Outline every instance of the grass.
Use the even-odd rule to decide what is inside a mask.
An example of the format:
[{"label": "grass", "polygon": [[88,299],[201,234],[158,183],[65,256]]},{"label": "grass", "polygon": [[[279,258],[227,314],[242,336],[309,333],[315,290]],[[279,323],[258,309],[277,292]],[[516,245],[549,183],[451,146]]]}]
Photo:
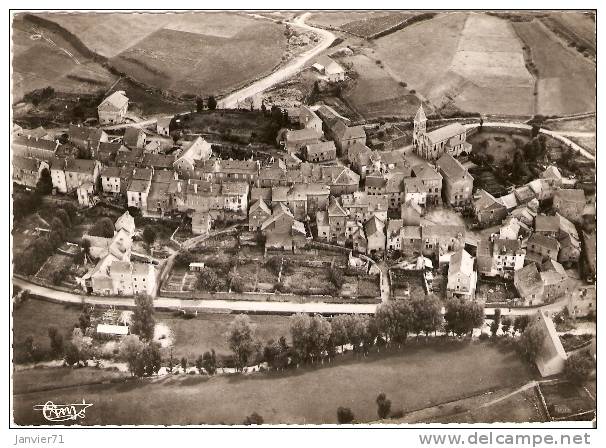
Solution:
[{"label": "grass", "polygon": [[313,13],[311,17],[307,21],[308,23],[326,27],[340,28],[349,23],[378,16],[376,12],[345,11],[341,12],[333,11],[335,12],[321,12]]},{"label": "grass", "polygon": [[469,112],[522,114],[532,114],[533,98],[532,94],[533,80],[525,69],[521,45],[506,21],[483,14],[454,12],[441,14],[432,19],[417,23],[376,40],[377,52],[384,64],[400,79],[427,98],[438,109],[452,105]]},{"label": "grass", "polygon": [[370,38],[378,33],[382,32],[393,27],[414,16],[416,14],[398,12],[397,13],[393,13],[377,15],[353,21],[345,24],[340,27],[341,30],[346,31],[365,38]]},{"label": "grass", "polygon": [[[500,165],[506,162],[510,162],[517,148],[516,139],[523,144],[529,141],[528,137],[524,135],[500,132],[487,131],[483,131],[474,134],[468,138],[468,142],[472,144],[472,151],[478,153],[483,153],[494,156],[495,165]],[[482,147],[483,142],[487,142],[486,148]]]},{"label": "grass", "polygon": [[399,352],[374,354],[365,359],[348,359],[316,369],[302,369],[281,374],[268,374],[207,378],[198,376],[135,381],[125,384],[106,384],[15,396],[14,403],[16,424],[42,424],[42,416],[31,409],[39,401],[74,402],[85,398],[94,405],[81,424],[188,424],[215,423],[240,424],[248,414],[256,412],[263,416],[266,423],[336,423],[336,409],[340,406],[350,407],[359,421],[372,421],[377,419],[375,399],[378,393],[384,392],[391,401],[393,409],[401,408],[405,411],[431,406],[489,390],[526,383],[532,375],[528,368],[513,351],[495,345],[451,341],[440,343],[411,343]]},{"label": "grass", "polygon": [[550,120],[545,121],[542,127],[552,130],[557,131],[572,131],[579,132],[577,131],[588,132],[596,132],[596,117],[586,117],[588,118],[583,118],[563,120],[554,121]]},{"label": "grass", "polygon": [[128,375],[118,371],[108,369],[106,370],[91,368],[54,368],[37,368],[18,371],[14,372],[13,379],[13,388],[15,394],[21,394],[44,390],[75,386],[123,378]]},{"label": "grass", "polygon": [[595,85],[595,66],[573,48],[565,47],[559,39],[547,28],[536,19],[531,22],[518,22],[512,24],[519,36],[530,49],[539,74],[538,85],[538,101],[536,113],[545,115],[562,114],[569,114],[595,111],[595,98],[596,94]]},{"label": "grass", "polygon": [[595,156],[596,152],[596,145],[597,145],[595,136],[591,137],[568,137],[568,138],[588,151]]},{"label": "grass", "polygon": [[[174,339],[173,356],[178,359],[184,356],[192,362],[206,351],[213,349],[221,356],[231,355],[231,351],[227,343],[225,334],[228,330],[229,325],[236,316],[228,314],[199,314],[196,318],[190,319],[179,318],[167,313],[157,313],[156,320],[165,324],[172,330]],[[264,343],[271,339],[277,340],[281,335],[290,340],[289,325],[289,318],[281,316],[251,315],[250,319],[255,326],[257,338]]]}]

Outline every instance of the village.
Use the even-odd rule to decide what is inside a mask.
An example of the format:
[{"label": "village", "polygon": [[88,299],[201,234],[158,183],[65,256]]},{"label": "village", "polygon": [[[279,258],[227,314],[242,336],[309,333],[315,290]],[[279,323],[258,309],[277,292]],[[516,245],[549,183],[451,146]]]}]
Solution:
[{"label": "village", "polygon": [[[130,116],[128,91],[114,91],[97,106],[97,117],[69,125],[62,133],[13,125],[12,176],[16,197],[29,209],[16,229],[23,244],[15,248],[15,284],[22,290],[60,302],[81,300],[112,309],[131,309],[145,296],[157,307],[192,316],[205,311],[322,315],[333,321],[340,315],[370,315],[425,300],[437,306],[436,320],[444,315],[449,325],[433,324],[416,333],[472,334],[477,340],[496,334],[529,339],[532,327],[538,334],[536,348],[527,350],[541,377],[563,376],[571,357],[595,358],[595,323],[589,333],[563,331],[582,345],[564,350],[561,328],[590,327],[596,318],[596,264],[595,191],[556,164],[538,163],[523,182],[510,181],[504,191],[496,192],[476,173],[483,170],[470,139],[500,125],[479,120],[430,120],[422,103],[397,147],[377,149],[377,125],[353,123],[327,104],[284,106],[251,100],[249,109],[221,109],[214,97],[201,99],[198,110],[137,121]],[[329,56],[321,56],[312,67],[318,79],[327,84],[343,82],[347,71]],[[238,120],[251,117],[272,127],[273,146],[256,144],[261,131],[238,135]],[[100,321],[93,332],[107,338],[121,338],[128,334],[128,319],[119,322],[114,318]],[[481,316],[458,332],[448,320],[450,304],[461,312],[475,309]],[[544,148],[549,137],[535,123],[519,125],[532,145]],[[590,412],[557,406],[550,411],[559,418]],[[46,207],[51,213],[35,212],[35,207]],[[527,321],[511,331],[522,315]],[[221,128],[208,133],[209,123]]]}]

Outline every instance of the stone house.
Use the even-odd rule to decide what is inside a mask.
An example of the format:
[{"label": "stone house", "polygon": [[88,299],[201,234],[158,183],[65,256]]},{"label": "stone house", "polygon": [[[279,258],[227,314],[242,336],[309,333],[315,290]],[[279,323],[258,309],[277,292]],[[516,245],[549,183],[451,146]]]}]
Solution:
[{"label": "stone house", "polygon": [[188,179],[194,175],[195,166],[197,161],[204,161],[210,159],[212,152],[211,144],[209,143],[201,137],[197,137],[196,139],[183,145],[181,152],[173,164],[174,169],[184,178]]},{"label": "stone house", "polygon": [[474,268],[474,258],[462,248],[453,253],[450,257],[448,272],[447,289],[447,297],[462,297],[471,300],[475,297],[475,293],[477,280],[477,274]]},{"label": "stone house", "polygon": [[210,213],[206,212],[194,212],[192,216],[192,233],[195,235],[208,235],[210,232],[212,224],[212,219]]},{"label": "stone house", "polygon": [[271,216],[271,209],[267,205],[263,199],[259,199],[252,204],[249,210],[248,215],[248,225],[250,231],[255,231],[260,229],[262,224]]},{"label": "stone house", "polygon": [[97,109],[98,110],[99,122],[101,125],[116,124],[123,122],[127,112],[129,100],[124,91],[116,91],[103,100],[99,105]]},{"label": "stone house", "polygon": [[48,140],[39,138],[29,138],[26,136],[14,136],[11,147],[13,156],[25,158],[34,158],[34,159],[47,161],[54,157],[59,144],[58,142]]},{"label": "stone house", "polygon": [[336,150],[334,142],[330,141],[325,142],[321,142],[305,145],[303,149],[303,156],[307,162],[321,162],[332,161],[336,159]]},{"label": "stone house", "polygon": [[99,176],[100,164],[97,160],[77,159],[67,159],[65,170],[66,189],[68,193],[75,190],[84,183],[89,182],[94,186],[97,184],[97,180]]},{"label": "stone house", "polygon": [[336,146],[339,156],[346,157],[348,158],[349,150],[356,142],[362,145],[366,145],[366,134],[363,126],[347,126],[343,121],[339,120],[332,126],[330,134]]},{"label": "stone house", "polygon": [[559,189],[554,192],[553,201],[553,209],[561,215],[573,222],[577,223],[581,222],[586,202],[585,194],[582,189]]},{"label": "stone house", "polygon": [[151,182],[153,174],[153,169],[148,169],[139,168],[134,170],[134,171],[127,189],[127,202],[128,206],[138,208],[141,210],[147,210],[147,200],[151,187]]},{"label": "stone house", "polygon": [[312,129],[321,134],[323,133],[323,124],[321,119],[306,105],[301,105],[299,113],[297,118],[300,126],[304,128]]},{"label": "stone house", "polygon": [[480,226],[485,227],[501,224],[503,220],[507,217],[507,208],[497,199],[492,195],[484,190],[482,188],[475,193],[473,206],[475,217]]},{"label": "stone house", "polygon": [[145,146],[146,136],[145,132],[142,129],[134,127],[130,127],[125,130],[123,138],[123,144],[130,148],[142,148]]},{"label": "stone house", "polygon": [[442,198],[442,175],[437,172],[432,166],[427,163],[420,163],[412,167],[413,176],[420,180],[426,194],[426,206],[440,205]]},{"label": "stone house", "polygon": [[367,243],[367,254],[371,255],[383,253],[385,250],[386,241],[385,230],[385,223],[373,215],[364,225],[364,231]]},{"label": "stone house", "polygon": [[442,175],[443,181],[442,193],[445,203],[456,207],[468,204],[472,201],[473,183],[473,178],[465,168],[449,153],[444,153],[436,163],[440,174]]},{"label": "stone house", "polygon": [[17,156],[13,156],[12,161],[12,179],[16,184],[31,188],[35,188],[42,171],[45,169],[49,170],[50,175],[49,163],[32,158],[26,158]]}]

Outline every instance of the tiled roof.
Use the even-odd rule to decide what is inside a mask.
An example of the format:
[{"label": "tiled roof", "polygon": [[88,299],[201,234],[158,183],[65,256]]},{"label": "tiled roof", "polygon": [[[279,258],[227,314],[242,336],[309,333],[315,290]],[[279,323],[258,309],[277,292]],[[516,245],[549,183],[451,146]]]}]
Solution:
[{"label": "tiled roof", "polygon": [[448,125],[434,130],[426,133],[426,135],[432,143],[438,143],[459,135],[466,132],[466,128],[459,123],[453,123]]},{"label": "tiled roof", "polygon": [[125,96],[125,92],[121,91],[116,91],[102,101],[100,105],[106,104],[110,104],[116,108],[121,109],[124,105],[128,103],[129,99]]},{"label": "tiled roof", "polygon": [[463,178],[472,180],[473,179],[467,170],[463,167],[461,163],[449,154],[445,152],[440,158],[437,162],[437,164],[443,174],[445,174],[448,178],[452,180],[457,180]]},{"label": "tiled roof", "polygon": [[91,174],[92,175],[97,164],[97,162],[93,160],[81,159],[68,159],[65,170],[67,172],[74,172]]}]

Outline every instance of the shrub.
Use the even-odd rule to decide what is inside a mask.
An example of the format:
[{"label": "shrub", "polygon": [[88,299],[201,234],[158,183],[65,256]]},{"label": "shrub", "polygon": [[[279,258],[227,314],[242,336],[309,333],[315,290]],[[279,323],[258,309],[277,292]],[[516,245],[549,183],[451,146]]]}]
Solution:
[{"label": "shrub", "polygon": [[567,359],[565,363],[564,373],[567,379],[574,384],[578,384],[579,385],[585,382],[594,368],[595,364],[589,352],[585,351],[571,354]]},{"label": "shrub", "polygon": [[486,333],[482,332],[479,337],[480,342],[481,341],[485,341],[489,339],[490,339],[490,335]]},{"label": "shrub", "polygon": [[218,290],[220,286],[220,282],[219,278],[213,269],[208,267],[204,267],[198,275],[197,283],[196,284],[198,289],[203,291],[214,292]]},{"label": "shrub", "polygon": [[354,419],[354,415],[350,408],[340,407],[337,410],[337,415],[338,423],[341,424],[347,424],[352,423]]}]

